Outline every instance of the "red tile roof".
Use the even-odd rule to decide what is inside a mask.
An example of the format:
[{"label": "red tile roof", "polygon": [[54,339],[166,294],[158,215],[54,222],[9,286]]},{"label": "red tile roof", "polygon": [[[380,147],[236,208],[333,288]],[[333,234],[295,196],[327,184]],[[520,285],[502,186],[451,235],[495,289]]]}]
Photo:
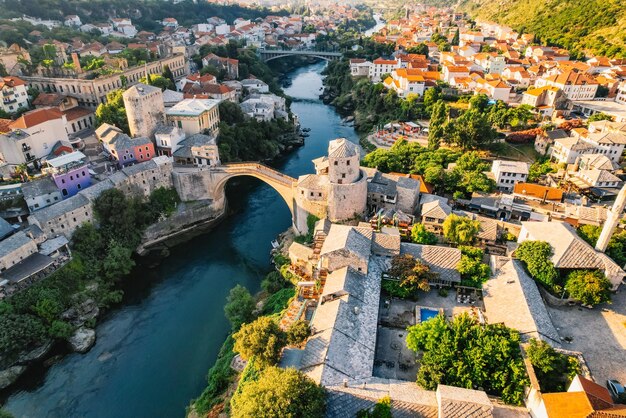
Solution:
[{"label": "red tile roof", "polygon": [[48,121],[62,118],[63,115],[61,111],[55,108],[43,108],[30,111],[24,114],[10,125],[11,128],[23,129],[35,126]]}]

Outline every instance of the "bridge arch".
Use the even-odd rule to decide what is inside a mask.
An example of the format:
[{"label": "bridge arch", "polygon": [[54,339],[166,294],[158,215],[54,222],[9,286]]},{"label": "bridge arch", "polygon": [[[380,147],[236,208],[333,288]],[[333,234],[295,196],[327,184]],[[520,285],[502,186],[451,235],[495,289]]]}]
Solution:
[{"label": "bridge arch", "polygon": [[[323,55],[315,54],[310,53],[312,54],[298,54],[298,56],[308,56],[313,57],[324,60],[330,62],[336,60],[336,58]],[[267,62],[277,59],[290,56],[294,56],[294,54],[281,54],[283,55],[277,55],[269,57],[263,60]]]},{"label": "bridge arch", "polygon": [[295,200],[294,190],[297,180],[263,164],[257,163],[231,163],[212,168],[214,183],[214,196],[224,197],[224,189],[227,182],[232,178],[244,176],[257,178],[267,184],[278,192],[287,205],[291,213],[294,225],[297,225],[296,218],[298,213]]}]

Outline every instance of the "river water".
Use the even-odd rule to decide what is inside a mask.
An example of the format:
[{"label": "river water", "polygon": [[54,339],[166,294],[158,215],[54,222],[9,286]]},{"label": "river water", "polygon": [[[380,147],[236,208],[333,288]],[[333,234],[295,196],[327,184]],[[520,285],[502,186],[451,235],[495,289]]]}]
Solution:
[{"label": "river water", "polygon": [[[276,191],[254,179],[245,179],[229,186],[227,193],[230,207],[235,213],[212,231],[173,248],[169,257],[157,268],[138,271],[130,278],[124,304],[110,313],[97,327],[97,343],[86,355],[70,354],[46,371],[36,371],[20,381],[20,389],[8,399],[5,408],[17,417],[86,417],[90,418],[161,417],[182,417],[190,400],[200,394],[206,383],[206,373],[214,362],[229,329],[223,310],[228,290],[240,283],[253,292],[259,291],[261,278],[270,270],[269,256],[271,240],[291,225],[290,212]],[[292,85],[284,91],[294,98],[291,108],[299,117],[303,127],[312,129],[304,146],[276,164],[277,168],[292,176],[314,172],[311,160],[325,154],[329,140],[342,136],[358,143],[358,137],[351,127],[343,125],[336,112],[317,98],[321,91],[323,62],[298,69],[291,73]]]}]

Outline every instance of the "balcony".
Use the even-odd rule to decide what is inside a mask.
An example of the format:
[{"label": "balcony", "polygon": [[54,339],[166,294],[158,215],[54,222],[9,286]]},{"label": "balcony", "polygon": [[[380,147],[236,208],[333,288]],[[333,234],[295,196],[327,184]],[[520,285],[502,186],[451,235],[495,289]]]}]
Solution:
[{"label": "balcony", "polygon": [[3,102],[5,105],[15,103],[17,102],[17,99],[15,98],[11,98],[13,99],[3,99]]}]

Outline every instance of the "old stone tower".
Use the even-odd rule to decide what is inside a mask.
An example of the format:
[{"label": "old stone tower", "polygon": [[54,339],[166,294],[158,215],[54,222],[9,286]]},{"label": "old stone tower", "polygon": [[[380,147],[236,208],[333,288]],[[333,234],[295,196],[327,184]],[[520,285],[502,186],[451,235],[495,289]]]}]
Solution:
[{"label": "old stone tower", "polygon": [[614,204],[610,211],[608,213],[607,219],[596,244],[596,250],[603,252],[607,249],[610,239],[621,218],[623,212],[626,206],[626,183],[620,191]]},{"label": "old stone tower", "polygon": [[151,137],[153,134],[158,124],[163,124],[165,120],[165,109],[161,89],[153,86],[139,83],[126,90],[123,94],[123,98],[129,123],[130,132],[132,137]]},{"label": "old stone tower", "polygon": [[[305,222],[308,214],[312,214],[320,218],[327,218],[333,222],[346,220],[365,213],[367,200],[367,175],[359,168],[360,155],[358,146],[344,138],[340,138],[329,142],[328,156],[322,157],[313,161],[317,173],[300,176],[294,193],[298,210],[297,222]],[[306,230],[306,225],[297,225],[298,230]]]}]

